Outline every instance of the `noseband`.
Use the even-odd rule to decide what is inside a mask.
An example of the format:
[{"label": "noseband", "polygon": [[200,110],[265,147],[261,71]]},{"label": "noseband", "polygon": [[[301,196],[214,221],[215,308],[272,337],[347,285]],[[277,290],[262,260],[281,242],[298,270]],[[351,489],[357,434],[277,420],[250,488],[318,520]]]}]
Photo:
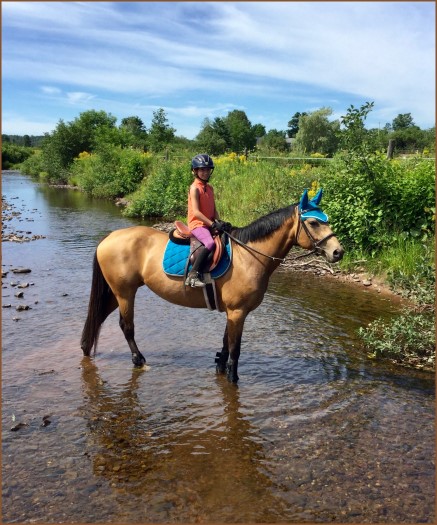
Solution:
[{"label": "noseband", "polygon": [[336,236],[334,232],[330,233],[321,239],[319,240],[314,239],[312,235],[301,216],[301,212],[299,210],[299,229],[296,238],[297,243],[302,227],[312,243],[312,251],[303,255],[298,257],[310,255],[314,253],[317,255],[323,255],[324,249],[320,246],[332,237]]}]

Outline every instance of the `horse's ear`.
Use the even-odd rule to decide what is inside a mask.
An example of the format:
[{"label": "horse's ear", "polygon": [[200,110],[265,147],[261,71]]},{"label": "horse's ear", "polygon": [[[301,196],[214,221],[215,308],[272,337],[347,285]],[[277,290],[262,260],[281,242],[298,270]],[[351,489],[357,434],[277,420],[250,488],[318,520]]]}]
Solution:
[{"label": "horse's ear", "polygon": [[311,199],[311,202],[316,205],[318,206],[321,201],[323,193],[322,187],[317,193],[313,199]]},{"label": "horse's ear", "polygon": [[299,209],[300,211],[305,210],[308,208],[308,191],[306,188],[302,195],[299,204]]}]

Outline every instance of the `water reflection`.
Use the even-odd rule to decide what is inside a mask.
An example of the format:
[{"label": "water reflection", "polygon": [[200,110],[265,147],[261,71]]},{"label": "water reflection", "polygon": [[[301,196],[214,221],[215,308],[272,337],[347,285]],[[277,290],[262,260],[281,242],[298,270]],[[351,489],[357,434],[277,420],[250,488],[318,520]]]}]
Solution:
[{"label": "water reflection", "polygon": [[101,378],[98,367],[86,357],[82,362],[82,377],[84,397],[82,412],[89,428],[88,451],[95,475],[105,477],[117,494],[127,494],[139,500],[134,504],[141,505],[141,511],[149,521],[169,520],[188,521],[210,520],[227,521],[276,521],[287,513],[282,500],[271,494],[272,481],[264,472],[266,468],[262,442],[256,430],[242,412],[239,397],[239,390],[221,377],[217,377],[214,388],[219,403],[213,410],[203,407],[199,410],[189,409],[182,412],[172,402],[163,403],[161,398],[166,392],[160,393],[156,402],[156,412],[146,412],[138,393],[143,388],[143,395],[150,395],[147,390],[147,374],[133,369],[131,379],[120,388],[115,388]]}]

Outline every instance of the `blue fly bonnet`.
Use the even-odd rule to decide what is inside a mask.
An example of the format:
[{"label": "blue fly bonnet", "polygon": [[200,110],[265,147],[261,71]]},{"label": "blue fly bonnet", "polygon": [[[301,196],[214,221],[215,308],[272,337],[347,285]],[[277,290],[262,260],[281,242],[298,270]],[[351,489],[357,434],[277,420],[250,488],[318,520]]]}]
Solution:
[{"label": "blue fly bonnet", "polygon": [[328,223],[328,216],[320,209],[319,204],[321,200],[323,191],[320,189],[313,199],[309,200],[308,195],[308,190],[306,189],[302,195],[298,206],[300,215],[302,220],[304,221],[310,218],[315,218],[321,222]]}]

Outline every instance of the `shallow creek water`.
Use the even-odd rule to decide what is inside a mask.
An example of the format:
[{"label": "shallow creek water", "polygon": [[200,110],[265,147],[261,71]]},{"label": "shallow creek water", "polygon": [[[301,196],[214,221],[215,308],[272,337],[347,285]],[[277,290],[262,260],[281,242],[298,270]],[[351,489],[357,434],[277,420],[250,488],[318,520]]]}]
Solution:
[{"label": "shallow creek water", "polygon": [[[114,205],[91,200],[78,192],[39,185],[16,172],[4,172],[2,183],[3,198],[20,214],[2,224],[9,231],[31,232],[45,238],[22,243],[2,242],[2,269],[9,272],[3,280],[2,307],[2,416],[3,522],[88,523],[200,522],[311,522],[402,523],[434,522],[434,376],[373,361],[359,348],[356,330],[377,317],[390,318],[398,309],[390,300],[366,289],[290,271],[278,271],[272,278],[263,304],[246,320],[237,388],[215,373],[214,356],[220,348],[225,322],[224,314],[180,308],[163,301],[147,289],[139,289],[136,305],[136,339],[148,362],[147,370],[133,370],[129,351],[114,313],[104,324],[96,358],[83,358],[79,342],[88,302],[93,254],[99,239],[109,231],[133,224]],[[30,274],[13,274],[15,267],[30,267]],[[197,334],[193,327],[202,321],[205,334]],[[17,284],[29,283],[17,299]],[[27,304],[31,309],[17,312],[18,304]]]}]

